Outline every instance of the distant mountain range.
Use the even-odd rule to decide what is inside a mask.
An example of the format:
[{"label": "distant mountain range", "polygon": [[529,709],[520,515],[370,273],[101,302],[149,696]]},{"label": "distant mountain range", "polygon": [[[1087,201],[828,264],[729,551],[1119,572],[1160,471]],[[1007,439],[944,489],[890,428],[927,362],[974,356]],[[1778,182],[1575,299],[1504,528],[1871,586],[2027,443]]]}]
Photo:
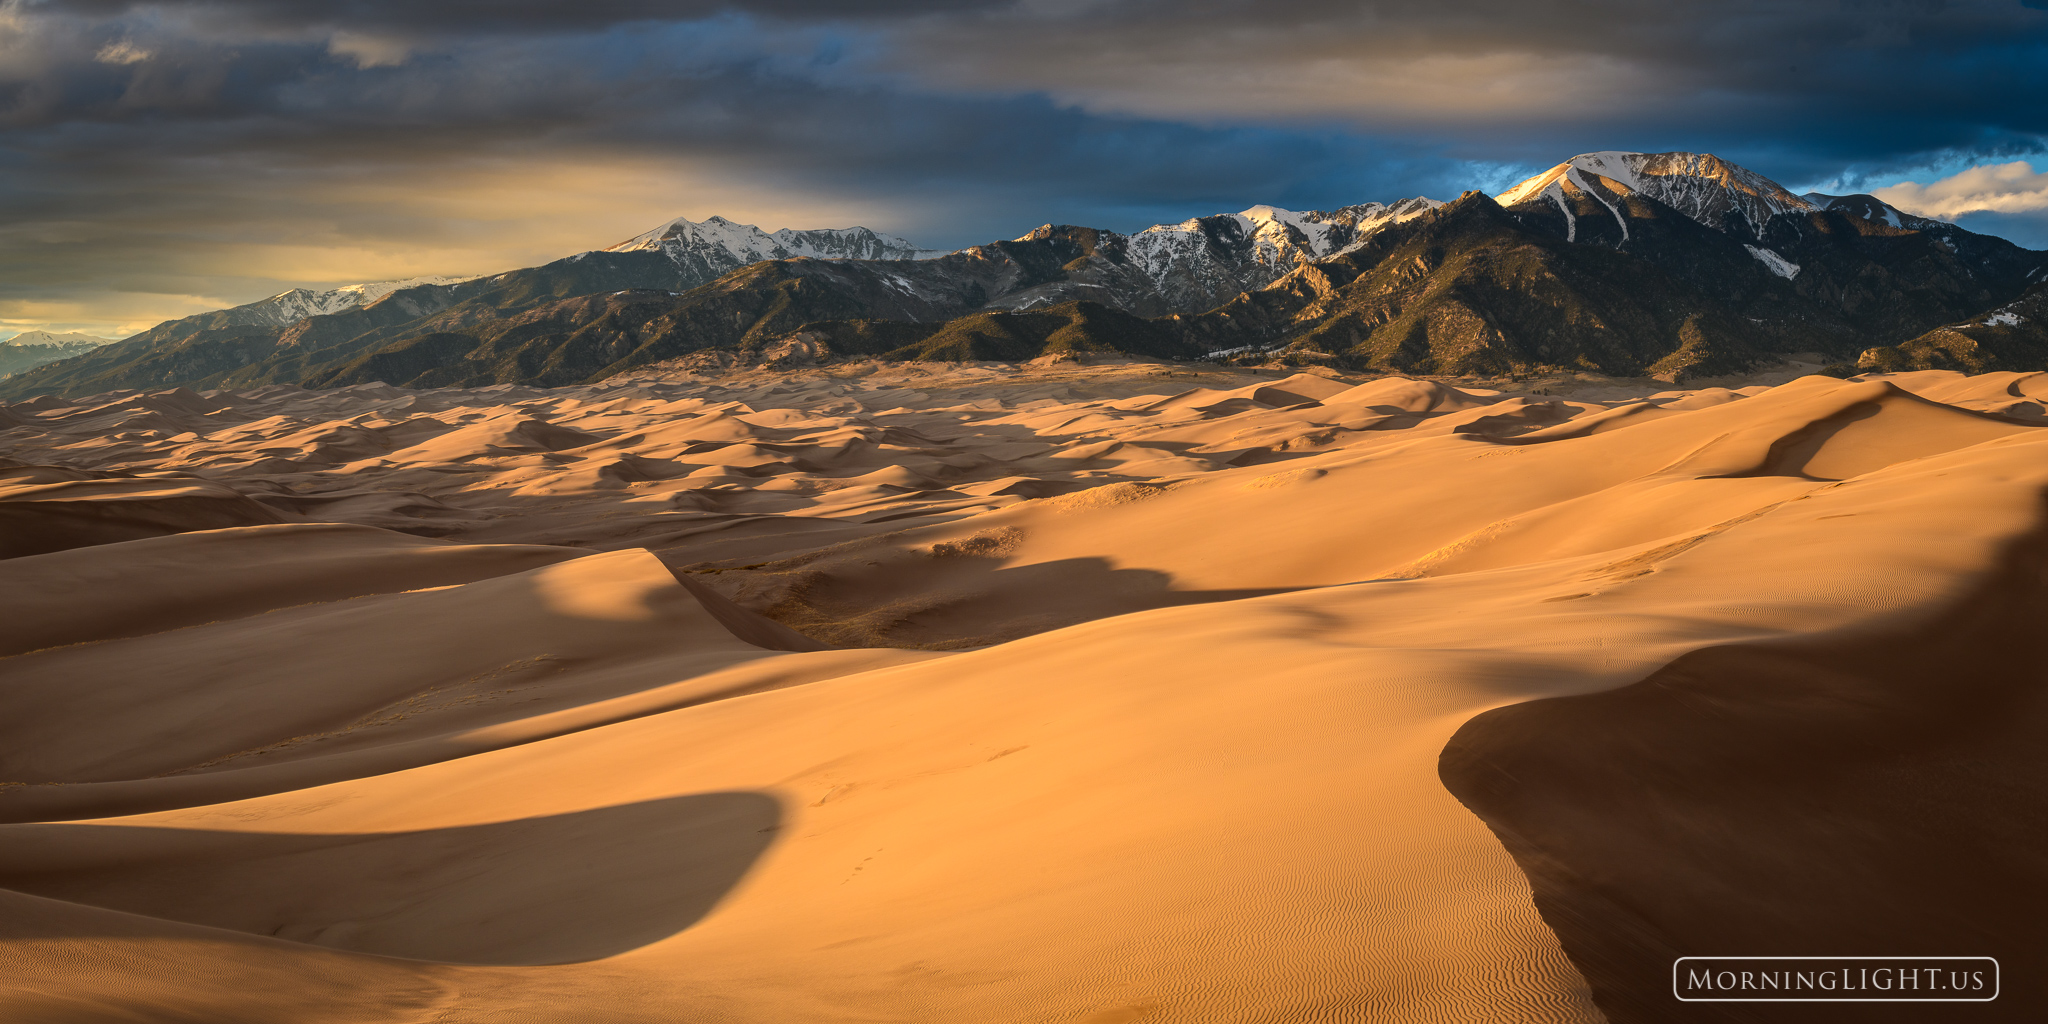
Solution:
[{"label": "distant mountain range", "polygon": [[674,221],[621,243],[536,267],[472,279],[419,279],[316,293],[303,291],[179,320],[0,382],[0,398],[179,385],[204,388],[284,383],[329,387],[374,381],[417,387],[577,383],[696,353],[706,366],[767,357],[1028,358],[1050,350],[1116,350],[1172,358],[1269,359],[1428,374],[1499,373],[1564,368],[1672,379],[1739,370],[1779,353],[1819,351],[1852,369],[2048,367],[2048,255],[1897,210],[1870,196],[1795,195],[1764,176],[1706,154],[1581,154],[1494,197],[1471,191],[1449,204],[1421,198],[1300,213],[1264,206],[1129,233],[1050,223],[1019,238],[943,253],[863,228],[766,232],[719,218]]},{"label": "distant mountain range", "polygon": [[770,233],[715,216],[701,223],[682,218],[602,250],[608,252],[659,251],[681,265],[700,261],[711,278],[741,266],[765,260],[802,258],[888,260],[929,258],[946,254],[944,250],[925,250],[904,239],[880,234],[866,228],[798,230],[785,229]]},{"label": "distant mountain range", "polygon": [[53,363],[88,352],[110,343],[109,339],[78,333],[53,333],[45,331],[26,331],[0,343],[0,379],[37,367]]}]

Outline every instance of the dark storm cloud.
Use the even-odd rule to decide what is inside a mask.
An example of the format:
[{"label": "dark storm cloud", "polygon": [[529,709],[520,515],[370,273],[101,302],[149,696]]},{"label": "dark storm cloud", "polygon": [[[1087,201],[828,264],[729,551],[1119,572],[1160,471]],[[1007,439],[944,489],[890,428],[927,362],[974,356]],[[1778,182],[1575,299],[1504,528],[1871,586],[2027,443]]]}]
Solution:
[{"label": "dark storm cloud", "polygon": [[[295,283],[503,269],[606,243],[674,214],[773,217],[761,196],[782,196],[796,227],[864,220],[935,245],[962,245],[1020,233],[1045,219],[1133,226],[1259,198],[1296,202],[1304,184],[1357,176],[1375,148],[1348,136],[1092,116],[1036,96],[954,96],[894,88],[876,78],[830,72],[831,37],[771,53],[745,24],[710,23],[572,37],[475,42],[387,67],[361,68],[311,42],[239,42],[116,33],[46,36],[44,51],[74,54],[27,85],[28,102],[13,104],[0,192],[0,300],[45,304],[0,318],[85,323],[96,293],[177,297],[193,309],[256,298]],[[665,198],[638,196],[638,219],[603,227],[581,223],[587,204],[563,206],[561,192],[610,187],[592,168],[680,162],[691,170]],[[491,229],[508,238],[493,259],[458,201],[486,177],[500,190],[506,168],[531,181],[531,195],[514,195]],[[326,263],[283,247],[444,253],[447,265]],[[90,58],[118,41],[149,55],[123,64]],[[722,180],[749,183],[737,209],[712,186]],[[134,327],[131,314],[101,309],[96,320]],[[51,302],[77,308],[62,319],[46,310]]]},{"label": "dark storm cloud", "polygon": [[1597,146],[1643,146],[1617,137],[1670,139],[1670,145],[1702,147],[1701,133],[1763,153],[1775,147],[1802,164],[1900,156],[1943,146],[1976,145],[2048,130],[2048,17],[2010,1],[1892,3],[1618,2],[1614,0],[1490,3],[1401,2],[1272,4],[1210,1],[1190,3],[1130,2],[1092,6],[1081,17],[1037,17],[1028,5],[972,19],[938,19],[908,29],[899,57],[910,73],[954,87],[1037,88],[1094,110],[1198,120],[1259,118],[1346,124],[1358,130],[1443,139],[1500,153],[1504,147],[1553,153],[1567,135]]},{"label": "dark storm cloud", "polygon": [[[527,133],[568,118],[633,137],[669,102],[762,116],[748,89],[848,93],[830,108],[877,135],[930,135],[930,126],[887,121],[926,109],[891,92],[986,99],[996,119],[1017,95],[1040,95],[1105,120],[1380,137],[1397,150],[1436,149],[1470,159],[1539,165],[1582,148],[1722,148],[1770,161],[1781,178],[1838,177],[1849,164],[1877,174],[1947,148],[2003,157],[2038,149],[2048,120],[2048,16],[2012,2],[1620,2],[1616,0],[1521,0],[1511,3],[1192,0],[1024,0],[1018,3],[596,0],[584,3],[231,0],[169,6],[113,0],[47,0],[18,9],[71,23],[71,57],[26,80],[0,83],[0,114],[19,126],[106,119],[241,117],[268,113],[323,122]],[[981,175],[987,153],[954,145],[946,162]],[[766,115],[794,124],[816,119],[787,107]],[[1161,167],[1183,169],[1186,161],[1161,151]],[[728,71],[750,63],[758,74],[738,81]]]},{"label": "dark storm cloud", "polygon": [[341,24],[369,28],[460,32],[546,32],[607,27],[621,22],[690,20],[729,12],[750,13],[781,17],[876,18],[915,13],[976,10],[1004,6],[1013,0],[833,0],[464,0],[203,0],[174,4],[136,0],[37,0],[29,6],[38,11],[105,19],[156,13],[175,8],[182,16],[268,27],[315,27]]},{"label": "dark storm cloud", "polygon": [[[326,3],[256,0],[151,5],[114,0],[0,1],[0,320],[26,320],[32,300],[90,306],[95,291],[246,300],[293,283],[443,270],[480,272],[605,242],[643,218],[737,213],[794,227],[864,220],[935,245],[963,245],[1060,219],[1123,228],[1264,202],[1301,208],[1506,186],[1516,175],[1593,148],[1711,150],[1794,185],[1856,190],[1945,178],[1976,164],[2032,159],[2048,172],[2048,13],[2011,2],[1900,3],[1332,2],[1093,0],[843,3],[824,0]],[[320,272],[307,252],[361,253]],[[486,225],[473,198],[507,197]]]},{"label": "dark storm cloud", "polygon": [[[922,196],[973,191],[994,211],[1017,205],[1020,188],[1036,208],[1169,207],[1184,201],[1298,190],[1299,183],[1337,174],[1376,151],[1399,150],[1338,133],[1188,125],[1155,119],[1091,115],[1035,94],[962,96],[896,88],[874,77],[825,75],[815,65],[817,48],[776,56],[733,44],[751,37],[744,27],[699,24],[663,30],[536,41],[502,41],[383,68],[359,69],[308,44],[242,45],[222,61],[165,47],[135,66],[74,66],[37,84],[39,104],[18,115],[12,144],[54,173],[64,168],[67,187],[38,195],[38,201],[92,207],[108,187],[143,178],[142,162],[160,167],[257,158],[281,168],[385,161],[425,166],[484,153],[602,152],[709,159],[792,189]],[[985,240],[978,232],[951,241]]]}]

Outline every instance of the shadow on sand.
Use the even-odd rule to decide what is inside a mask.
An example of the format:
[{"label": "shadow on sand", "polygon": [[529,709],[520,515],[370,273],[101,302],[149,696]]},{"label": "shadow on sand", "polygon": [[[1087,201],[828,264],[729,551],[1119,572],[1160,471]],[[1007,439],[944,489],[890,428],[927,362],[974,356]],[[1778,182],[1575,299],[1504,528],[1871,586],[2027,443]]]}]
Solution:
[{"label": "shadow on sand", "polygon": [[522,965],[586,961],[612,956],[667,938],[699,922],[733,889],[772,843],[783,814],[776,798],[760,792],[715,792],[494,823],[408,832],[312,835],[73,824],[0,825],[0,887],[83,904],[362,952],[452,963]]}]

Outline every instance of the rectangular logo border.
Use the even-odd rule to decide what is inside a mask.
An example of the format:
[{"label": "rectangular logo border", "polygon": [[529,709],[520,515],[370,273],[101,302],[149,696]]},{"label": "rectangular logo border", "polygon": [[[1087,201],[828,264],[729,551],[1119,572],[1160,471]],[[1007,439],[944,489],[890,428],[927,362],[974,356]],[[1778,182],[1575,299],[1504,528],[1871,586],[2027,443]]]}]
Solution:
[{"label": "rectangular logo border", "polygon": [[[1688,1003],[1721,1002],[1796,1002],[1801,1003],[1834,1002],[1907,1003],[1944,1002],[1963,1002],[1980,1003],[1996,1001],[2002,989],[2002,965],[1995,956],[1828,956],[1820,955],[1796,956],[1731,956],[1688,956],[1676,958],[1672,966],[1672,993],[1676,1001]],[[1678,976],[1680,964],[1694,960],[1832,960],[1845,961],[1868,960],[1957,961],[1989,961],[1994,964],[1996,986],[1989,997],[1909,998],[1776,998],[1772,997],[1688,998],[1679,995]]]}]

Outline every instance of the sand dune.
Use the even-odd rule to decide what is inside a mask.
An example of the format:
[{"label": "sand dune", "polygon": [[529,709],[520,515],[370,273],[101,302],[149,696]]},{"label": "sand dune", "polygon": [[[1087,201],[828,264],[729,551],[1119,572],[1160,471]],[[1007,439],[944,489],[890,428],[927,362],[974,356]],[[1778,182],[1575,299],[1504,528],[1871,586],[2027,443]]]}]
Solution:
[{"label": "sand dune", "polygon": [[285,521],[277,512],[228,487],[185,475],[139,475],[87,471],[52,465],[26,465],[0,459],[0,557],[17,557],[82,546],[184,532]]},{"label": "sand dune", "polygon": [[[1992,954],[2008,964],[2004,996],[1957,1019],[2028,1020],[2041,1007],[2039,633],[2048,444],[2037,376],[1926,373],[1602,398],[1507,393],[1435,381],[1258,376],[1133,365],[847,366],[702,378],[664,371],[587,388],[128,394],[0,408],[24,503],[62,506],[18,521],[0,582],[0,1016],[27,1021],[1034,1021],[1560,1021],[1777,1020],[1669,999],[1672,955],[1743,952]],[[99,531],[96,506],[182,489],[261,510],[255,522],[156,517],[150,532]],[[111,498],[35,499],[45,481],[109,486]]]}]

